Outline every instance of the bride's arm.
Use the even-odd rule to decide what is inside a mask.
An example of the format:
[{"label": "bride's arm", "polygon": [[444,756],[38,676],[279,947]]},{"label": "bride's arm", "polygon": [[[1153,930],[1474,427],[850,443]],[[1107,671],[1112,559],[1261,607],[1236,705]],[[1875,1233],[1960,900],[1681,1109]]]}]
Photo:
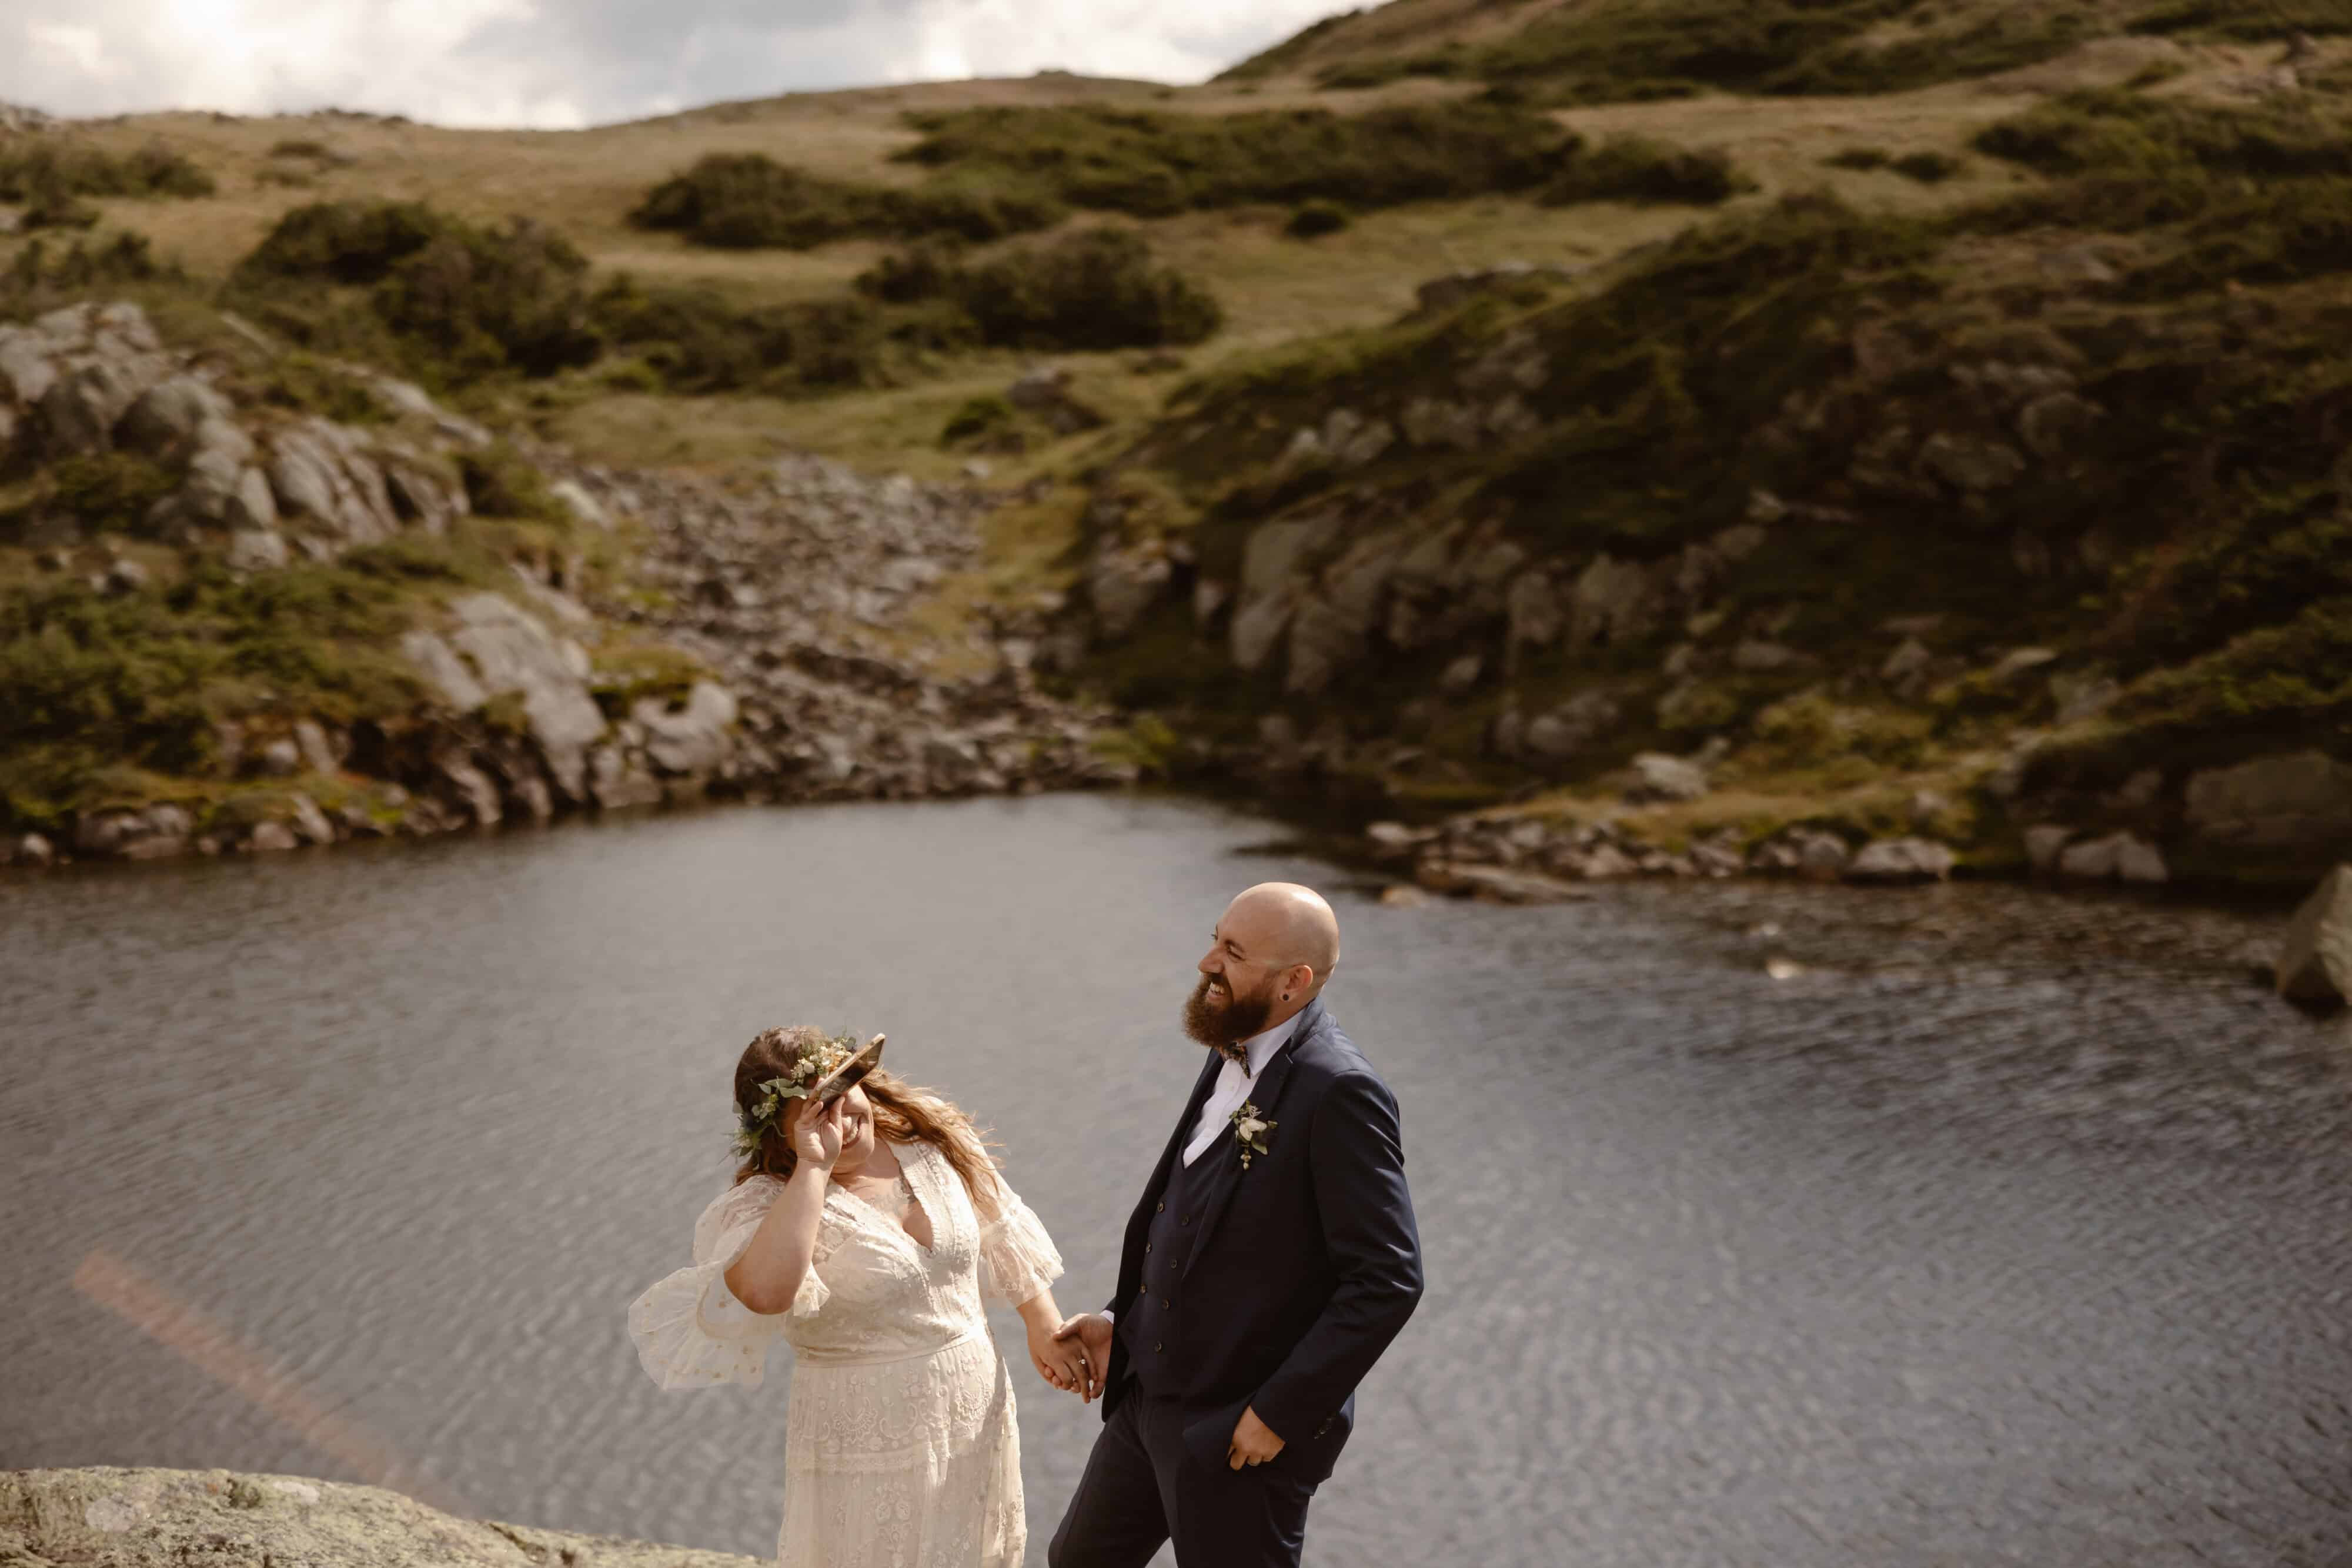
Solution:
[{"label": "bride's arm", "polygon": [[1082,1392],[1087,1380],[1081,1364],[1082,1346],[1074,1340],[1063,1341],[1055,1338],[1063,1321],[1049,1287],[1019,1304],[1016,1309],[1025,1324],[1028,1349],[1034,1367],[1051,1385],[1066,1392]]},{"label": "bride's arm", "polygon": [[830,1102],[823,1112],[809,1116],[810,1101],[796,1101],[788,1113],[797,1164],[782,1192],[769,1210],[744,1253],[723,1275],[728,1288],[743,1305],[758,1314],[782,1314],[790,1309],[812,1264],[826,1187],[842,1146],[844,1095]]}]

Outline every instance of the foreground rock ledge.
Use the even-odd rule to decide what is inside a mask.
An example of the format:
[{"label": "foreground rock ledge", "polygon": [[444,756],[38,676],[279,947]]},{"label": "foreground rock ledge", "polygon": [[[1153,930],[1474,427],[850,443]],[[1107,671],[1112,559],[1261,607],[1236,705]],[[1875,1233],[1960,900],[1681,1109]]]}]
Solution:
[{"label": "foreground rock ledge", "polygon": [[457,1518],[385,1489],[298,1478],[206,1470],[88,1468],[0,1471],[0,1563],[11,1568],[65,1568],[75,1563],[198,1568],[756,1568],[758,1558]]}]

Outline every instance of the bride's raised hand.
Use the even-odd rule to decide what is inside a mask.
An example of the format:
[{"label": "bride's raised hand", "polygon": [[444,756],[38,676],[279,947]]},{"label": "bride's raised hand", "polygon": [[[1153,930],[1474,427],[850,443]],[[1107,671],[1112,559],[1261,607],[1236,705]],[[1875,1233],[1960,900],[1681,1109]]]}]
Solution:
[{"label": "bride's raised hand", "polygon": [[790,1141],[798,1162],[821,1173],[829,1173],[837,1161],[845,1141],[845,1115],[848,1096],[841,1095],[820,1106],[805,1097],[793,1102],[787,1113]]}]

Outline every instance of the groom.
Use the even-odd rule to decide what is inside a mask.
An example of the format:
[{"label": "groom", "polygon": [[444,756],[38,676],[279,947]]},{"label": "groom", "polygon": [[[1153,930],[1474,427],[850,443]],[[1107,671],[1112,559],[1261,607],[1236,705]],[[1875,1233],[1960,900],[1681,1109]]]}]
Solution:
[{"label": "groom", "polygon": [[1412,1312],[1423,1288],[1420,1248],[1405,1176],[1396,1099],[1318,1000],[1340,954],[1336,916],[1321,896],[1297,883],[1261,883],[1235,897],[1218,924],[1185,1013],[1186,1032],[1212,1051],[1127,1229],[1117,1291],[1106,1311],[1072,1319],[1056,1337],[1079,1341],[1089,1373],[1086,1396],[1103,1396],[1106,1425],[1047,1555],[1052,1568],[1140,1568],[1172,1537],[1180,1568],[1250,1568],[1299,1563],[1308,1503],[1353,1427],[1353,1391]]}]

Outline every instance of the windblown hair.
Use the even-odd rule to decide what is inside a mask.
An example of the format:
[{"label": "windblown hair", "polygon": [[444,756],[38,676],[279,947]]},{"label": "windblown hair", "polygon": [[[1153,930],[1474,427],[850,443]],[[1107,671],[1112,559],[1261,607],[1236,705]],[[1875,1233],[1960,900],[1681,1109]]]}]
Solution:
[{"label": "windblown hair", "polygon": [[[961,1179],[982,1221],[999,1217],[997,1166],[982,1134],[966,1113],[937,1092],[909,1084],[879,1069],[868,1073],[858,1085],[872,1104],[877,1135],[898,1143],[920,1141],[938,1148]],[[796,1025],[765,1030],[746,1046],[736,1069],[733,1097],[740,1122],[765,1097],[764,1083],[786,1076],[804,1054],[824,1045],[831,1037],[813,1026]],[[785,1124],[791,1107],[762,1133],[757,1151],[740,1165],[734,1178],[738,1184],[758,1174],[789,1179],[798,1163]]]}]

